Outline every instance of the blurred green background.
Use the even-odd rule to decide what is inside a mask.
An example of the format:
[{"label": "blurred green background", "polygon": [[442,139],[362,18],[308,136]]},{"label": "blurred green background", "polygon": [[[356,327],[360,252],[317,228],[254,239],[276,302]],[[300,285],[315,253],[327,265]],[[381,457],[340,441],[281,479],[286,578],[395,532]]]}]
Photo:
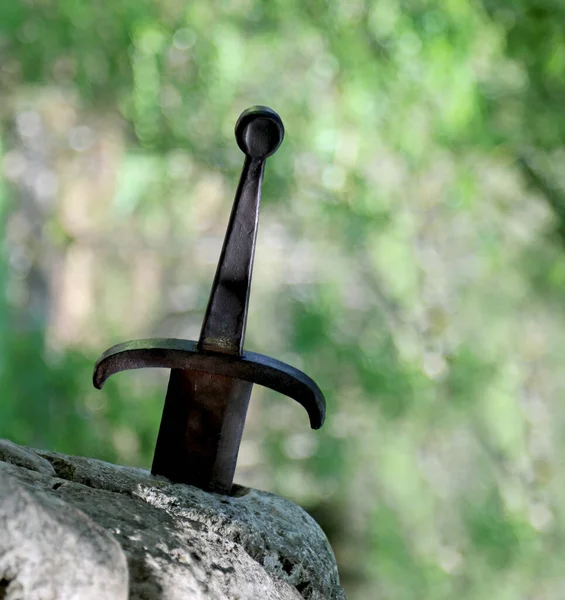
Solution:
[{"label": "blurred green background", "polygon": [[305,411],[286,398],[255,388],[235,481],[284,495],[303,505],[319,520],[332,542],[349,599],[561,600],[565,593],[563,559],[565,528],[565,412],[560,404],[565,387],[565,32],[565,4],[560,0],[232,0],[111,0],[5,0],[0,3],[0,120],[2,247],[0,267],[0,435],[26,445],[149,467],[165,394],[167,372],[124,372],[98,393],[90,382],[97,354],[114,343],[147,336],[197,338],[242,161],[232,130],[239,113],[249,105],[266,104],[281,114],[288,137],[267,166],[246,348],[280,358],[306,371],[320,384],[328,400],[328,421],[320,432],[310,431]]}]

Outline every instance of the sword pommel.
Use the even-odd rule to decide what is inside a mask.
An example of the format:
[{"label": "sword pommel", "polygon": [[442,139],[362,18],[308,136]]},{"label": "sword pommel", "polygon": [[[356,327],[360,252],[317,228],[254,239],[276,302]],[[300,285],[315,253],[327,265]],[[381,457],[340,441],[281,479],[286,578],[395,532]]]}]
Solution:
[{"label": "sword pommel", "polygon": [[276,112],[269,108],[264,106],[254,106],[244,111],[240,116],[235,127],[235,135],[237,143],[243,153],[252,158],[264,159],[274,154],[282,142],[284,137],[284,127],[281,118]]}]

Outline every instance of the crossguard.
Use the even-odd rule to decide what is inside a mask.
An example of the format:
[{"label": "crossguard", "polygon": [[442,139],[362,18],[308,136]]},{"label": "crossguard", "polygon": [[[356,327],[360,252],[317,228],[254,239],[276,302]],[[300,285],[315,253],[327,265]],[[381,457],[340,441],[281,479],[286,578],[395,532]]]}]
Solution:
[{"label": "crossguard", "polygon": [[95,387],[101,389],[110,376],[121,371],[144,368],[158,368],[179,369],[220,375],[261,385],[292,398],[305,408],[309,416],[311,428],[318,429],[324,424],[326,409],[324,396],[314,381],[303,372],[285,363],[261,354],[244,351],[241,356],[199,351],[197,342],[179,339],[148,339],[131,341],[113,346],[101,355],[95,365],[93,381]]}]

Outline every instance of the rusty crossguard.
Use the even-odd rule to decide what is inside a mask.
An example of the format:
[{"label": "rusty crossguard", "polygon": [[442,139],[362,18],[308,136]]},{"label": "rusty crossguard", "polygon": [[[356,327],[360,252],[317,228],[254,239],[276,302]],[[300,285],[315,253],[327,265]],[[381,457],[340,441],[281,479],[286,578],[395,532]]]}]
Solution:
[{"label": "rusty crossguard", "polygon": [[252,387],[257,383],[293,398],[307,410],[312,429],[321,428],[325,418],[325,398],[315,382],[302,372],[278,360],[243,350],[263,177],[266,158],[277,150],[284,137],[284,128],[279,115],[267,107],[255,106],[243,112],[236,123],[235,134],[238,145],[246,156],[201,332],[199,342],[177,339],[155,339],[131,341],[114,346],[102,354],[96,363],[93,378],[94,387],[101,389],[108,376],[124,370],[154,367],[170,368],[171,372],[152,468],[153,475],[163,475],[175,482],[191,484],[206,490],[226,494],[230,493]]}]

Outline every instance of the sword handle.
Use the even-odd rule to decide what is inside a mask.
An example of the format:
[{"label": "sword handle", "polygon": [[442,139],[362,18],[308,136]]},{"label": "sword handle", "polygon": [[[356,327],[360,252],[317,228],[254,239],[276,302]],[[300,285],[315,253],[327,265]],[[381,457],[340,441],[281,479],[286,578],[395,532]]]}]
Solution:
[{"label": "sword handle", "polygon": [[198,344],[199,349],[238,356],[242,356],[258,225],[262,183],[266,158],[276,152],[284,137],[284,126],[278,114],[265,106],[255,106],[243,112],[236,123],[235,136],[239,147],[246,155],[210,296]]}]

